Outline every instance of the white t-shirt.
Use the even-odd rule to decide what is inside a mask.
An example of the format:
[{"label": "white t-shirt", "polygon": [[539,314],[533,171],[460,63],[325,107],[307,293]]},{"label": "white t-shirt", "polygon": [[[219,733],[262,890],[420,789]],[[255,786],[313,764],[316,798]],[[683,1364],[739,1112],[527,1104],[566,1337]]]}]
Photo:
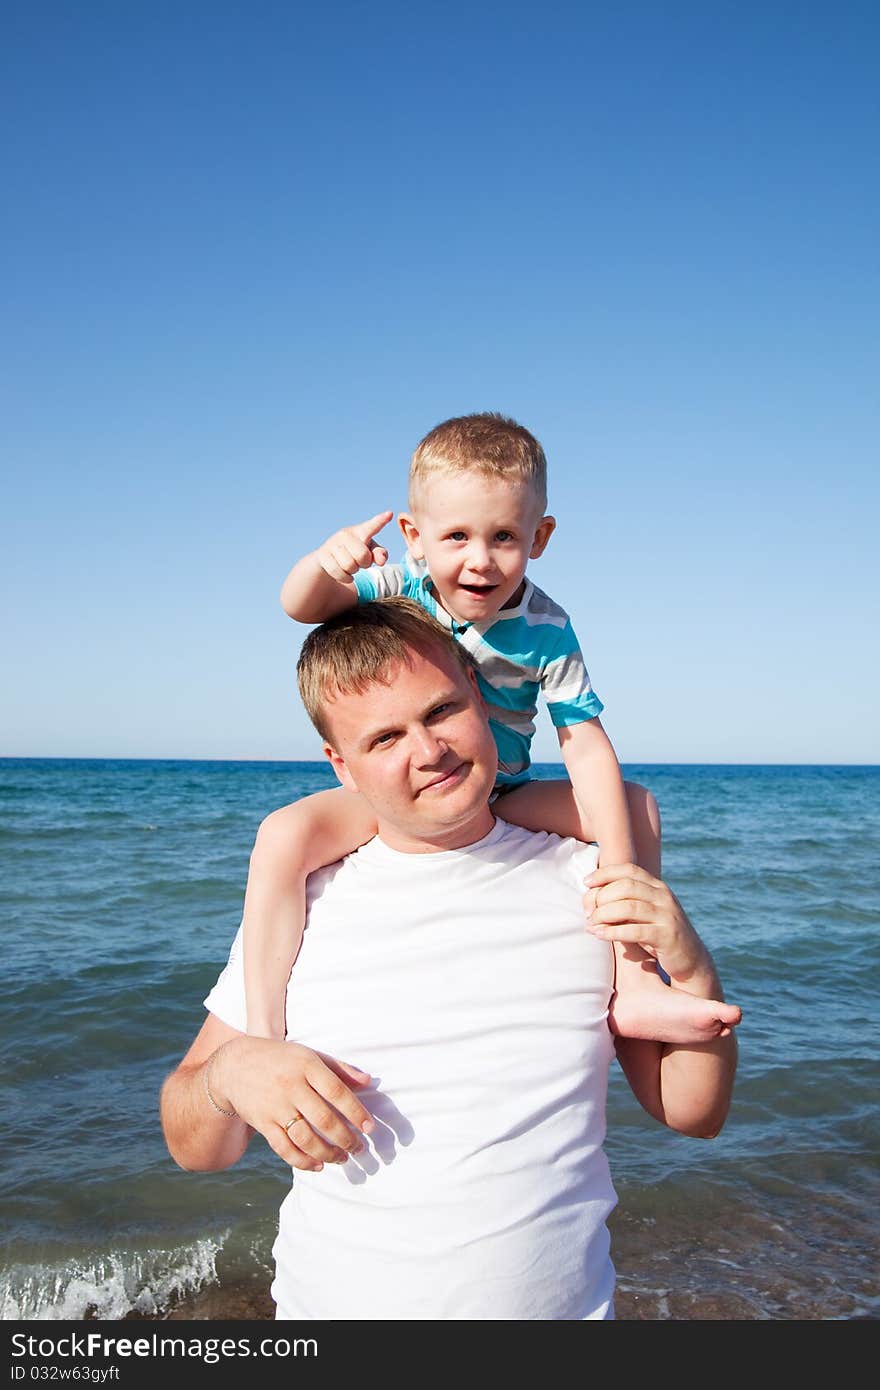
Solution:
[{"label": "white t-shirt", "polygon": [[[614,1276],[606,1220],[616,1201],[604,1151],[606,1090],[613,1044],[606,1017],[614,975],[612,949],[584,930],[583,879],[597,864],[597,848],[544,833],[532,833],[498,820],[486,838],[464,849],[424,854],[399,853],[377,839],[308,880],[308,925],[287,992],[287,1037],[367,1070],[374,1081],[359,1095],[378,1123],[364,1153],[316,1173],[297,1172],[281,1210],[272,1291],[280,1318],[346,1320],[570,1320],[613,1317]],[[243,1032],[246,1020],[240,931],[225,969],[204,1003],[217,1017]]]}]

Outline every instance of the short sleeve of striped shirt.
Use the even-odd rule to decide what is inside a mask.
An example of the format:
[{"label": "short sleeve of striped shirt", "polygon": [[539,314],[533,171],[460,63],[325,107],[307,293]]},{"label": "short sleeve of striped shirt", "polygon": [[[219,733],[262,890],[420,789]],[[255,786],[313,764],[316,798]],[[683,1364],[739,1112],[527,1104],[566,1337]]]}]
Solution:
[{"label": "short sleeve of striped shirt", "polygon": [[411,596],[408,573],[404,566],[399,564],[387,564],[383,566],[373,566],[367,569],[357,571],[352,578],[357,591],[359,602],[367,602],[378,599],[401,595]]},{"label": "short sleeve of striped shirt", "polygon": [[553,726],[564,727],[584,722],[598,716],[604,707],[593,689],[580,647],[570,622],[566,620],[565,627],[555,630],[553,646],[541,673],[541,686]]}]

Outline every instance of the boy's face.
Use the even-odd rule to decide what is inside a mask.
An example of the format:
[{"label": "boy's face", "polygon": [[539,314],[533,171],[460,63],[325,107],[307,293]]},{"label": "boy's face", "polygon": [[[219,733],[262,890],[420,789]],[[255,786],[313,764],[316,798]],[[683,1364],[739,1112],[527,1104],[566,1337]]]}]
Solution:
[{"label": "boy's face", "polygon": [[532,488],[525,482],[499,480],[466,473],[446,476],[434,474],[420,489],[417,507],[411,515],[403,512],[398,520],[412,555],[426,562],[436,593],[446,611],[461,623],[492,619],[501,609],[515,605],[521,598],[528,559],[540,557],[555,527],[555,519],[543,515]]}]

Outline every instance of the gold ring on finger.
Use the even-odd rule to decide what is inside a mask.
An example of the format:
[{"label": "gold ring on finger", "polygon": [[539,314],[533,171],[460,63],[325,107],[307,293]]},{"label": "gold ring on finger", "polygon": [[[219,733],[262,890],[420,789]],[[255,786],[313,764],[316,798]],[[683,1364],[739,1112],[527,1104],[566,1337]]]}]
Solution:
[{"label": "gold ring on finger", "polygon": [[293,1115],[283,1127],[289,1138],[289,1130],[295,1123],[303,1118],[303,1117],[300,1111],[296,1110]]}]

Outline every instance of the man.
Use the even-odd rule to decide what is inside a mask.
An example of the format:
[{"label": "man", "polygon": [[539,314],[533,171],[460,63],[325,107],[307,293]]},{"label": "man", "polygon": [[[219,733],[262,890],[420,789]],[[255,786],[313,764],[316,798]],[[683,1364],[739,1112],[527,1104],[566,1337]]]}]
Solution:
[{"label": "man", "polygon": [[[723,998],[709,955],[667,886],[634,865],[595,870],[595,849],[497,821],[489,802],[497,769],[495,748],[466,653],[421,608],[405,599],[388,599],[348,611],[309,633],[299,661],[300,691],[345,794],[357,790],[375,810],[379,835],[359,851],[309,879],[308,927],[287,992],[288,1043],[247,1036],[239,935],[223,975],[206,1000],[210,1013],[188,1054],[162,1088],[162,1120],[169,1151],[182,1168],[223,1169],[239,1160],[255,1130],[298,1172],[281,1209],[273,1290],[279,1319],[573,1319],[613,1317],[614,1276],[606,1220],[616,1201],[603,1149],[607,1076],[615,1045],[606,1021],[613,984],[612,940],[635,941],[656,955],[675,984],[703,998]],[[736,1063],[736,1042],[727,1028],[715,1041],[685,1048],[619,1039],[617,1052],[636,1097],[654,1118],[684,1133],[712,1137],[727,1118]],[[592,915],[584,921],[585,880]]]}]

